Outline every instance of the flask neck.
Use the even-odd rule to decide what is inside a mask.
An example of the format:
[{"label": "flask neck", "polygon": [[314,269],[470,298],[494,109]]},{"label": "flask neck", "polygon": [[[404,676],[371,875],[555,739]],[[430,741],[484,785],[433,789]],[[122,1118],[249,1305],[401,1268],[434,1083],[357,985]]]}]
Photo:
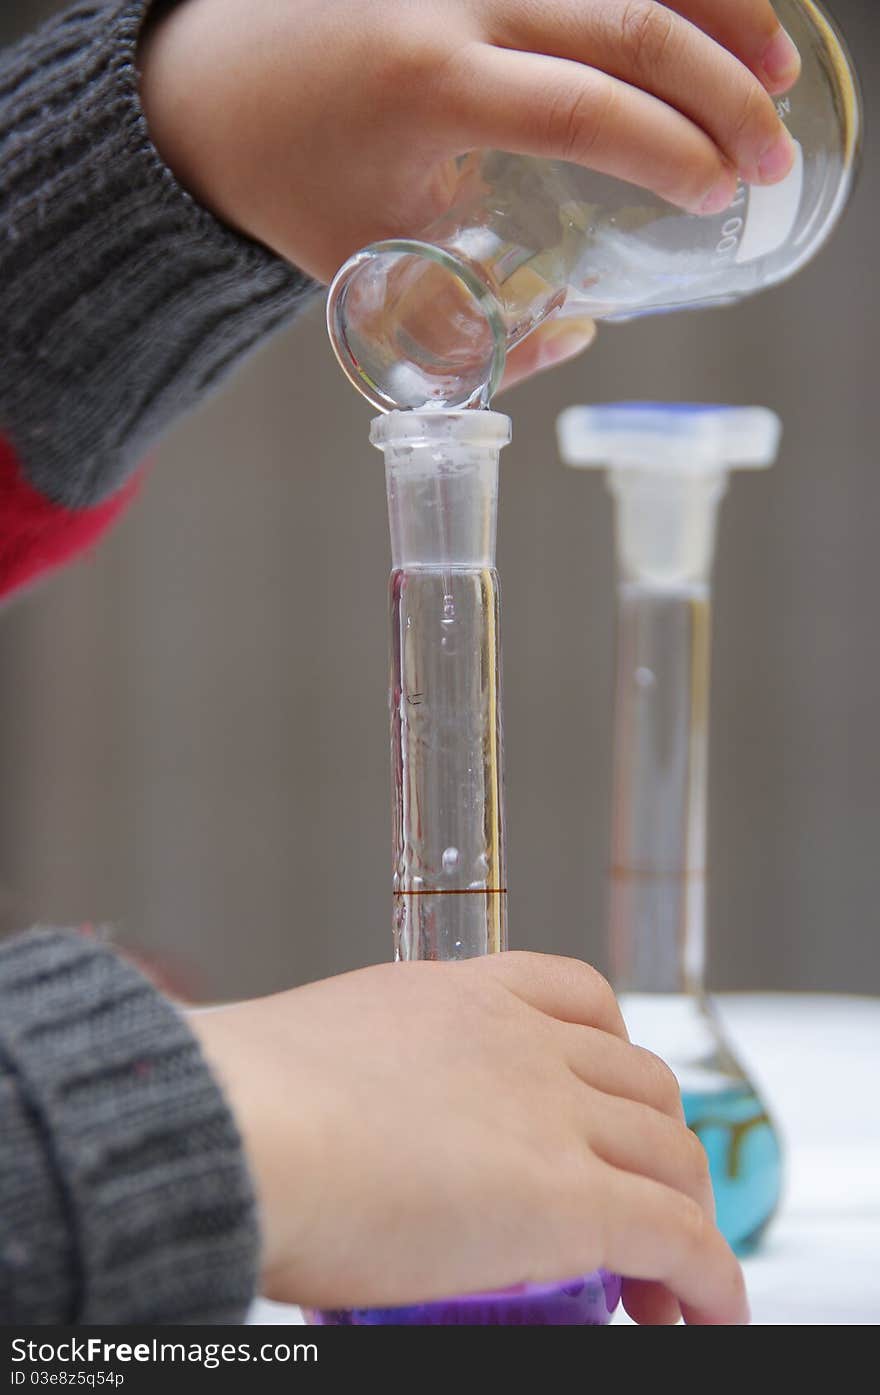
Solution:
[{"label": "flask neck", "polygon": [[765,468],[774,461],[780,440],[780,421],[768,409],[722,407],[705,404],[622,403],[569,408],[558,420],[562,459],[579,468],[603,467],[614,498],[619,589],[614,745],[611,922],[612,957],[618,990],[643,994],[700,993],[704,976],[711,581],[718,509],[731,468]]},{"label": "flask neck", "polygon": [[487,407],[501,381],[506,359],[508,332],[491,285],[482,267],[470,262],[451,239],[449,247],[417,239],[395,239],[372,245],[348,260],[331,283],[326,307],[329,339],[341,368],[358,391],[382,411],[437,409],[456,410]]},{"label": "flask neck", "polygon": [[615,716],[610,929],[614,982],[619,991],[647,993],[700,993],[703,984],[705,963],[706,846],[710,648],[710,590],[706,581],[665,590],[625,580],[620,582]]},{"label": "flask neck", "polygon": [[727,488],[726,467],[660,465],[648,459],[642,465],[635,463],[608,471],[607,481],[615,502],[615,522],[618,565],[622,579],[650,589],[677,591],[709,583],[714,556],[718,508]]},{"label": "flask neck", "polygon": [[728,471],[685,451],[677,462],[671,449],[665,462],[635,455],[606,475],[614,499],[618,572],[618,634],[611,890],[611,940],[617,987],[644,993],[701,993],[705,970],[706,850],[711,604],[711,581],[719,505],[726,491]]}]

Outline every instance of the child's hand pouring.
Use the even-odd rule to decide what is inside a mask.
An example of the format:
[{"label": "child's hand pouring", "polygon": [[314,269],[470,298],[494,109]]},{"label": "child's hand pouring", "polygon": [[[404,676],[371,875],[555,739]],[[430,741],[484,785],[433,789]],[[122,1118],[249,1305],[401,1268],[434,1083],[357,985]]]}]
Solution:
[{"label": "child's hand pouring", "polygon": [[[795,156],[771,96],[792,86],[799,72],[798,55],[767,0],[519,0],[256,0],[184,0],[151,28],[142,45],[143,98],[154,142],[181,182],[226,221],[277,251],[319,280],[328,281],[350,253],[379,238],[419,232],[446,206],[452,158],[472,149],[491,148],[574,162],[639,184],[696,213],[717,212],[733,199],[738,179],[773,184],[788,174]],[[507,385],[585,347],[594,334],[588,322],[541,330],[512,355]]]}]

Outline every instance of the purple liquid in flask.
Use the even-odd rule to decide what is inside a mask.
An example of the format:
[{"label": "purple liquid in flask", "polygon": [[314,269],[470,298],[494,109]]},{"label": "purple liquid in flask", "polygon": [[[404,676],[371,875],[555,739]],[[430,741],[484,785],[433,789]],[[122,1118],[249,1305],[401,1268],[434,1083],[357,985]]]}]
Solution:
[{"label": "purple liquid in flask", "polygon": [[601,1270],[583,1278],[562,1284],[522,1285],[498,1292],[399,1307],[312,1311],[308,1316],[313,1325],[436,1326],[473,1325],[523,1326],[558,1325],[608,1325],[620,1300],[621,1282],[619,1277]]}]

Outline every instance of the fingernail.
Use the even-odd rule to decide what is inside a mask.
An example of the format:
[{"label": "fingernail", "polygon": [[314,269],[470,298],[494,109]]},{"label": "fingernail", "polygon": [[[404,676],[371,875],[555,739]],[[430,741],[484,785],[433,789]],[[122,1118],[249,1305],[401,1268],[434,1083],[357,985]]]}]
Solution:
[{"label": "fingernail", "polygon": [[779,136],[758,161],[758,172],[761,180],[767,183],[778,182],[790,173],[795,159],[795,151],[792,139],[787,130],[783,129]]},{"label": "fingernail", "polygon": [[780,27],[774,37],[767,46],[761,60],[762,71],[774,86],[797,77],[800,71],[801,62],[798,50],[786,31]]},{"label": "fingernail", "polygon": [[696,211],[702,216],[707,216],[719,213],[730,206],[736,191],[736,180],[730,175],[726,175],[718,181]]}]

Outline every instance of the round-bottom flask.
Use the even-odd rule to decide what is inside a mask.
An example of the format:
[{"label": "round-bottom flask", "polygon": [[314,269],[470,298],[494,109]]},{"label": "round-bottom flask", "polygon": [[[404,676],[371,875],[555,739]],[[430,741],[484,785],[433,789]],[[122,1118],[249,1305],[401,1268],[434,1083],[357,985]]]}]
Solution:
[{"label": "round-bottom flask", "polygon": [[778,1209],[783,1185],[783,1159],[779,1135],[758,1090],[735,1057],[709,998],[696,994],[653,994],[623,993],[619,997],[631,1039],[660,1055],[673,1068],[681,1087],[686,1120],[705,1148],[710,1165],[718,1227],[736,1253],[743,1256],[755,1249]]},{"label": "round-bottom flask", "polygon": [[618,589],[610,896],[610,940],[612,975],[632,1040],[662,1057],[673,1068],[681,1088],[687,1121],[704,1144],[710,1163],[719,1227],[735,1251],[745,1253],[757,1243],[777,1208],[783,1184],[780,1139],[757,1090],[728,1045],[704,989],[711,595],[716,515],[730,468],[769,466],[775,458],[781,433],[778,419],[768,410],[622,403],[611,407],[572,408],[559,419],[562,458],[571,465],[604,467],[615,504]]}]

